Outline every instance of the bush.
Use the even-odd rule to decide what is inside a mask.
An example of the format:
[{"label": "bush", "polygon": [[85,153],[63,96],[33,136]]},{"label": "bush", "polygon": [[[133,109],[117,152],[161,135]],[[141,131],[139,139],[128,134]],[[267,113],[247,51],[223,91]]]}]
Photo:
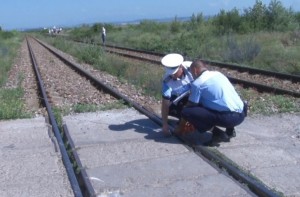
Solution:
[{"label": "bush", "polygon": [[240,63],[253,61],[255,57],[259,54],[260,50],[261,50],[259,44],[256,42],[255,42],[253,38],[249,38],[242,41],[240,41],[240,44],[238,43],[236,38],[233,36],[228,36],[226,42],[226,44],[228,48],[229,49],[224,52],[224,58],[226,61]]},{"label": "bush", "polygon": [[80,60],[88,64],[97,64],[99,62],[99,58],[102,56],[99,54],[103,53],[102,49],[96,46],[84,46],[82,47],[77,47],[77,49],[75,53],[75,56]]}]

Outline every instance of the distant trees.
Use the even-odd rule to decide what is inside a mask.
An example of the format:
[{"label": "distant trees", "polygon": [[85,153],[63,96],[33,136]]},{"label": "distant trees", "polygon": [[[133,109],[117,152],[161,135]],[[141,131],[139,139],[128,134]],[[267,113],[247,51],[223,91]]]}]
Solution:
[{"label": "distant trees", "polygon": [[200,58],[205,57],[209,57],[213,59],[222,59],[226,61],[239,63],[244,62],[254,62],[264,49],[261,41],[255,37],[255,32],[271,32],[275,31],[284,32],[290,31],[292,32],[280,40],[288,45],[300,42],[300,13],[294,13],[291,8],[285,8],[279,0],[271,0],[269,5],[264,5],[262,0],[256,0],[254,6],[240,10],[234,8],[228,11],[222,10],[216,15],[204,17],[202,13],[198,14],[193,14],[188,21],[180,20],[177,16],[170,22],[159,22],[152,20],[145,20],[141,21],[137,24],[131,24],[117,25],[96,23],[91,27],[86,25],[75,29],[69,34],[75,39],[79,38],[87,42],[100,42],[100,31],[103,25],[109,33],[108,43],[120,43],[124,46],[134,46],[141,49],[167,52],[171,52],[175,51],[184,55]]},{"label": "distant trees", "polygon": [[238,32],[242,22],[242,18],[241,18],[237,9],[235,7],[233,10],[226,12],[226,11],[222,9],[218,15],[214,17],[213,22],[213,26],[214,24],[217,28],[218,26],[218,34],[223,34],[233,32]]},{"label": "distant trees", "polygon": [[244,9],[244,13],[239,13],[239,11],[235,8],[230,11],[221,10],[219,14],[213,18],[213,24],[218,27],[217,34],[224,34],[232,32],[241,33],[245,33],[261,31],[281,31],[294,30],[299,28],[300,20],[300,13],[293,13],[292,8],[286,9],[279,0],[271,0],[268,6],[264,5],[261,0],[257,0],[253,7],[248,8]]},{"label": "distant trees", "polygon": [[201,13],[197,15],[193,14],[191,17],[189,26],[189,30],[193,30],[197,29],[197,26],[200,25],[200,26],[205,22],[205,18],[204,18],[202,13]]},{"label": "distant trees", "polygon": [[249,31],[253,31],[253,32],[261,30],[267,27],[267,7],[261,3],[263,2],[259,0],[256,0],[256,1],[255,5],[251,8],[245,9],[244,12],[243,21],[244,19],[244,24],[247,24],[247,30]]},{"label": "distant trees", "polygon": [[181,26],[180,22],[178,20],[176,15],[175,18],[171,23],[170,27],[170,31],[173,33],[177,33],[180,32]]},{"label": "distant trees", "polygon": [[300,24],[300,12],[294,14],[296,22],[296,23]]}]

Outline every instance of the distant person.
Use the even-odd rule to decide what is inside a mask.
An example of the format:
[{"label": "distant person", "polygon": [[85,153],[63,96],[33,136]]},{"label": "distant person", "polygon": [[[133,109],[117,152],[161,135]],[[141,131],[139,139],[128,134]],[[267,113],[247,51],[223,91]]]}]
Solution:
[{"label": "distant person", "polygon": [[205,61],[197,60],[191,64],[190,69],[194,79],[191,85],[191,89],[187,104],[183,109],[181,115],[182,118],[178,126],[175,130],[175,133],[179,135],[183,134],[183,126],[188,122],[194,126],[199,132],[203,132],[211,130],[213,134],[218,134],[220,130],[214,128],[217,126],[225,127],[228,140],[235,135],[234,127],[242,123],[247,114],[247,105],[243,102],[233,86],[225,75],[217,71],[209,71],[206,66]]},{"label": "distant person", "polygon": [[49,35],[51,36],[53,32],[53,30],[49,28],[48,31]]},{"label": "distant person", "polygon": [[103,45],[105,45],[106,37],[106,30],[103,26],[102,29],[102,41]]},{"label": "distant person", "polygon": [[184,61],[183,55],[173,53],[167,55],[162,58],[161,62],[165,69],[165,73],[163,77],[162,88],[162,104],[161,108],[162,122],[163,123],[162,128],[163,133],[166,137],[171,135],[169,128],[168,121],[168,115],[175,117],[179,119],[181,115],[181,111],[183,107],[187,102],[190,88],[190,84],[193,79],[192,75],[189,71],[189,67],[192,62]]}]

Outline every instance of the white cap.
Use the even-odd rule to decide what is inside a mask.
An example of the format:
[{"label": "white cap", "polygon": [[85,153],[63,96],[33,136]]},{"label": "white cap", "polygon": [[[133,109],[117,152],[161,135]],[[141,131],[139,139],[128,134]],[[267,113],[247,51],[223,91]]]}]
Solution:
[{"label": "white cap", "polygon": [[178,66],[173,68],[167,67],[165,67],[165,76],[169,76],[174,74],[178,71],[179,67],[180,66]]},{"label": "white cap", "polygon": [[[178,67],[169,68],[171,67],[165,67],[165,76],[169,76],[175,74],[178,70],[180,66],[176,66]],[[190,61],[185,61],[180,64],[187,68],[189,68],[191,66],[192,62]]]},{"label": "white cap", "polygon": [[174,53],[170,54],[169,54],[163,57],[161,61],[162,65],[164,65],[166,67],[173,68],[173,69],[180,66],[183,62],[184,59],[182,55]]},{"label": "white cap", "polygon": [[189,68],[191,66],[192,62],[193,61],[185,61],[181,64],[187,68]]}]

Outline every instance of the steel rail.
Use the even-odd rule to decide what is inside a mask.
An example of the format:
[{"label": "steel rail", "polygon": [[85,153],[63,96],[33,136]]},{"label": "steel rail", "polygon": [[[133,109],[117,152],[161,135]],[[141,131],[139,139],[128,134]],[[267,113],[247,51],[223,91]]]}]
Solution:
[{"label": "steel rail", "polygon": [[105,49],[107,52],[119,55],[120,56],[127,57],[133,59],[141,60],[142,61],[146,61],[153,64],[158,64],[158,65],[162,64],[160,62],[156,60],[150,59],[143,57],[133,55],[127,54],[122,53],[107,49]]},{"label": "steel rail", "polygon": [[[100,89],[110,93],[112,95],[117,98],[121,99],[135,108],[142,113],[146,113],[150,111],[147,109],[137,103],[136,103],[132,101],[128,98],[123,96],[120,92],[111,87],[108,86],[101,81],[97,79],[97,78],[93,76],[87,71],[81,68],[81,66],[74,63],[66,59],[62,56],[46,45],[42,42],[36,39],[40,44],[46,48],[57,57],[62,61],[69,65],[79,73],[86,77],[88,79],[92,82],[97,85],[97,88],[101,88]],[[159,123],[160,123],[160,117],[154,114],[149,114],[149,118],[153,119],[154,122]]]},{"label": "steel rail", "polygon": [[[261,84],[232,77],[227,76],[227,77],[232,83],[237,84],[241,84],[245,87],[249,87],[254,88],[261,92],[266,92],[276,94],[284,94],[299,98],[300,98],[300,92],[296,92],[287,90],[280,88],[273,87],[266,85]],[[105,49],[112,53],[118,54],[118,55],[131,58],[149,62],[155,64],[161,64],[160,61],[148,59],[146,58],[118,52],[112,51],[108,49]],[[280,74],[283,76],[289,76],[291,75]],[[298,82],[296,78],[293,78],[293,80]],[[300,81],[300,76],[299,78],[299,83]]]},{"label": "steel rail", "polygon": [[[198,154],[200,154],[209,160],[213,164],[217,163],[220,168],[224,168],[227,172],[237,180],[249,186],[250,190],[259,196],[266,197],[279,197],[279,195],[269,188],[263,183],[258,181],[251,176],[247,173],[236,167],[231,163],[230,163],[228,158],[221,157],[213,151],[208,148],[208,147],[200,145],[201,146],[194,146],[189,142],[179,136],[175,136],[180,140],[194,148],[195,152]],[[138,111],[145,115],[150,119],[162,127],[162,121],[160,117],[156,114],[148,110],[139,104],[131,100],[127,97],[123,95],[118,91],[108,86],[103,83],[86,71],[80,68],[80,67],[66,59],[50,48],[40,41],[36,40],[40,43],[56,56],[62,60],[82,74],[103,90],[104,90],[111,94],[115,97],[123,100],[130,106],[134,107]],[[174,130],[174,129],[170,124],[169,126]]]},{"label": "steel rail", "polygon": [[149,54],[158,56],[162,57],[166,55],[167,54],[155,52],[151,51],[141,50],[130,48],[117,46],[115,45],[107,45],[107,44],[104,46],[118,49],[131,51],[133,52],[137,52]]},{"label": "steel rail", "polygon": [[66,169],[69,180],[75,196],[78,197],[82,197],[82,194],[80,189],[79,184],[76,178],[75,172],[74,172],[72,163],[71,162],[66,149],[63,141],[55,118],[50,104],[49,103],[43,81],[39,72],[38,65],[34,54],[29,42],[27,38],[26,39],[28,48],[30,53],[30,57],[32,62],[34,71],[37,79],[39,88],[41,95],[42,101],[47,110],[50,121],[51,126],[57,140],[60,151],[64,165]]},{"label": "steel rail", "polygon": [[[213,66],[219,67],[222,68],[228,68],[232,69],[237,70],[240,72],[247,72],[250,74],[261,74],[267,76],[274,77],[280,79],[289,80],[295,83],[300,82],[300,75],[287,74],[283,73],[266,70],[251,67],[247,66],[241,66],[236,64],[230,63],[226,63],[204,59],[200,59],[203,61]],[[118,46],[114,45],[110,45],[106,44],[105,47],[109,47],[113,48],[135,52],[148,54],[157,56],[162,57],[167,54],[157,52],[142,50],[125,47]],[[89,44],[89,43],[78,40],[72,40],[72,41]],[[185,60],[192,61],[193,58],[192,58],[185,56]],[[128,57],[134,57],[120,53],[117,54],[122,55]],[[105,45],[101,44],[97,43],[96,45],[104,46]],[[144,60],[141,58],[135,58],[137,59]],[[106,48],[105,50],[110,50]],[[96,43],[91,43],[94,44]],[[143,59],[146,60],[148,59]]]},{"label": "steel rail", "polygon": [[295,83],[300,82],[300,75],[294,75],[282,73],[271,71],[255,68],[250,67],[246,66],[240,66],[235,64],[231,64],[219,62],[218,61],[202,60],[205,62],[210,65],[219,67],[224,68],[228,68],[232,69],[237,70],[240,72],[247,72],[250,74],[262,74],[266,76],[274,77],[280,79],[293,81],[291,82]]},{"label": "steel rail", "polygon": [[[210,65],[215,66],[222,68],[227,68],[235,70],[237,70],[240,72],[247,72],[250,74],[261,74],[266,76],[275,77],[275,78],[289,80],[295,83],[300,82],[300,75],[296,75],[288,74],[277,72],[260,69],[247,66],[240,66],[236,64],[232,64],[215,61],[208,60],[204,59],[200,59]],[[133,49],[131,48],[122,47],[110,45],[105,45],[106,47],[117,48],[115,49],[126,50],[136,52],[149,54],[154,55],[156,55],[162,57],[167,54],[162,53],[158,53],[150,51]],[[194,58],[186,57],[185,58],[185,59],[190,61]]]},{"label": "steel rail", "polygon": [[64,134],[72,151],[71,152],[71,153],[74,158],[76,162],[77,168],[78,169],[80,170],[79,177],[79,183],[80,181],[83,185],[82,192],[84,195],[85,196],[94,197],[92,196],[97,196],[96,192],[93,187],[90,181],[87,173],[83,165],[82,164],[78,154],[77,153],[76,148],[72,139],[69,132],[68,128],[66,124],[63,124],[63,128]]},{"label": "steel rail", "polygon": [[276,193],[270,188],[260,181],[259,181],[237,167],[237,165],[233,165],[232,163],[228,162],[228,158],[224,158],[215,153],[208,148],[204,146],[198,145],[199,146],[194,146],[196,154],[197,153],[203,155],[203,156],[211,161],[215,162],[220,168],[224,168],[229,174],[237,180],[247,185],[251,191],[260,197],[280,197],[282,196]]},{"label": "steel rail", "polygon": [[255,89],[260,92],[266,92],[276,94],[289,95],[298,98],[300,98],[300,92],[294,92],[289,90],[285,90],[285,89],[268,86],[261,84],[248,81],[231,77],[227,77],[232,83],[237,84],[242,84],[243,87],[250,87]]}]

